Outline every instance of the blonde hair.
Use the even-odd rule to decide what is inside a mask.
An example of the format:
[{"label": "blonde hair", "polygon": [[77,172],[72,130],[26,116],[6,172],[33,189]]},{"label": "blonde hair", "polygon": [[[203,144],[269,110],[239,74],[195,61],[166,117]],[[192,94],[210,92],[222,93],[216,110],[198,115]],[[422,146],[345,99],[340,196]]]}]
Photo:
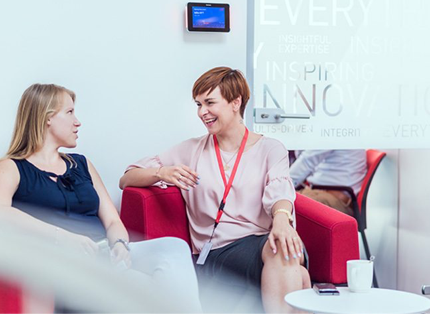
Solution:
[{"label": "blonde hair", "polygon": [[[64,93],[68,94],[74,102],[76,97],[74,92],[60,86],[52,84],[34,84],[27,88],[24,92],[19,103],[14,130],[10,146],[8,150],[5,158],[25,159],[42,148],[44,142],[47,125],[49,119],[58,112],[62,98]],[[72,162],[71,157],[61,154],[65,158]]]}]

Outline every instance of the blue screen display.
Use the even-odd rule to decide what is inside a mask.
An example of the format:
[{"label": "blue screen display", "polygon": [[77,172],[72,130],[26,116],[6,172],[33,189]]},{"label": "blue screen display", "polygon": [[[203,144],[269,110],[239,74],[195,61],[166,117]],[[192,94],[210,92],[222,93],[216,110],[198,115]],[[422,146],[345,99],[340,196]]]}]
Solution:
[{"label": "blue screen display", "polygon": [[213,7],[192,7],[193,27],[198,28],[225,28],[225,8]]}]

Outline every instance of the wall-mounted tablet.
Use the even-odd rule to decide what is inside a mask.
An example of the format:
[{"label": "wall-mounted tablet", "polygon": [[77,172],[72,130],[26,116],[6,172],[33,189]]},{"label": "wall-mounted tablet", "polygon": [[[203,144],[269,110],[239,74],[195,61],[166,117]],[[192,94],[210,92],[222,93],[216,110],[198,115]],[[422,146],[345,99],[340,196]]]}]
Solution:
[{"label": "wall-mounted tablet", "polygon": [[191,2],[187,4],[187,29],[192,32],[230,32],[230,15],[229,4],[213,3],[197,3]]}]

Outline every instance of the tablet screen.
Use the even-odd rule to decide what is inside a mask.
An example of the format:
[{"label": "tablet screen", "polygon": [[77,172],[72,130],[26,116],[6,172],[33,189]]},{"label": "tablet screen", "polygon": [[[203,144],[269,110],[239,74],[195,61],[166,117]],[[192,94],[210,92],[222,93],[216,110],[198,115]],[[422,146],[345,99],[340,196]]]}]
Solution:
[{"label": "tablet screen", "polygon": [[193,22],[193,28],[225,28],[225,8],[221,7],[202,7],[192,6]]},{"label": "tablet screen", "polygon": [[188,18],[187,22],[189,31],[214,32],[230,32],[229,13],[229,4],[222,4],[218,3],[214,4],[210,3],[188,3],[187,8],[187,12]]}]

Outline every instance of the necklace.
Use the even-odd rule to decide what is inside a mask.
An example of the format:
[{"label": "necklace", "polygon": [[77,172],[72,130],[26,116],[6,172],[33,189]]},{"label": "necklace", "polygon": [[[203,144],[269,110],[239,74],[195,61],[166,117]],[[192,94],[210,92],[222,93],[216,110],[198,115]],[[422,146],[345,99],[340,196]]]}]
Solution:
[{"label": "necklace", "polygon": [[226,171],[230,170],[230,168],[229,164],[234,158],[237,154],[239,150],[240,149],[237,149],[232,156],[228,161],[225,161],[225,160],[222,154],[221,155],[222,159],[224,163],[223,165],[224,171]]},{"label": "necklace", "polygon": [[[221,158],[223,162],[223,167],[224,171],[229,171],[230,169],[229,163],[232,161],[239,151],[240,150],[240,146],[239,146],[234,153],[231,158],[227,161],[226,162],[222,154],[220,154]],[[246,131],[247,133],[247,128]],[[244,148],[246,145],[245,143],[245,145]]]}]

